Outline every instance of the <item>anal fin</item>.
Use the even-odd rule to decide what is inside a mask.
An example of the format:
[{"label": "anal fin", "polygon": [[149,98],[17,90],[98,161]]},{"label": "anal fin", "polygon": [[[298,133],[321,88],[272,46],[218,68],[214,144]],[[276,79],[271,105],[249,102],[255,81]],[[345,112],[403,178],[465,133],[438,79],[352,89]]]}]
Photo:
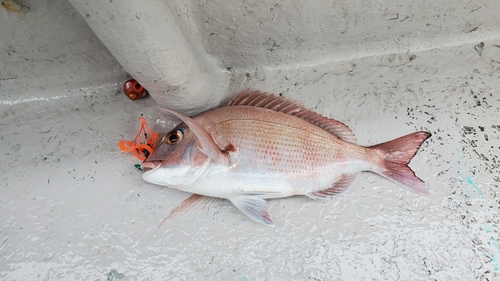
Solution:
[{"label": "anal fin", "polygon": [[356,178],[357,174],[353,174],[349,175],[343,174],[334,182],[330,188],[323,190],[312,192],[313,193],[307,195],[308,197],[315,198],[325,199],[331,197],[336,196],[344,192],[352,185]]},{"label": "anal fin", "polygon": [[170,214],[164,219],[162,221],[158,227],[159,228],[162,224],[178,215],[185,214],[191,211],[195,211],[200,210],[206,208],[214,208],[219,206],[224,199],[215,197],[209,197],[197,194],[193,194],[182,202],[170,212]]},{"label": "anal fin", "polygon": [[269,213],[269,206],[265,200],[256,196],[240,196],[229,200],[241,211],[248,216],[254,220],[265,224],[271,226],[275,226],[273,222]]}]

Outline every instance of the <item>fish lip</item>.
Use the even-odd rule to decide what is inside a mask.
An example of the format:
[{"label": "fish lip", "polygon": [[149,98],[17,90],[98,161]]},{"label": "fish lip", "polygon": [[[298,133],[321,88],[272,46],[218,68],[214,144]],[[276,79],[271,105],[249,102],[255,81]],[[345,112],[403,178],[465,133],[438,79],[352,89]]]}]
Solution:
[{"label": "fish lip", "polygon": [[160,167],[161,163],[161,161],[146,161],[141,164],[141,170],[145,171],[143,172],[147,172],[153,170],[154,170]]}]

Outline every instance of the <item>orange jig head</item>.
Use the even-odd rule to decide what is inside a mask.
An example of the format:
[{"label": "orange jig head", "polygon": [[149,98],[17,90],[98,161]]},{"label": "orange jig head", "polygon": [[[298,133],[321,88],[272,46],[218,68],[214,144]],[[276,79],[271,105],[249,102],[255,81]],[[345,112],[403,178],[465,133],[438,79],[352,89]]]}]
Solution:
[{"label": "orange jig head", "polygon": [[147,91],[147,90],[142,87],[135,79],[130,79],[125,82],[123,86],[123,90],[125,94],[128,98],[132,100],[136,100],[144,98],[148,92]]},{"label": "orange jig head", "polygon": [[146,125],[146,120],[141,113],[140,123],[141,121],[141,126],[138,133],[135,138],[133,142],[129,141],[122,140],[118,142],[119,149],[123,152],[132,152],[135,157],[140,160],[143,161],[150,155],[153,153],[153,149],[159,134],[152,133],[154,132]]}]

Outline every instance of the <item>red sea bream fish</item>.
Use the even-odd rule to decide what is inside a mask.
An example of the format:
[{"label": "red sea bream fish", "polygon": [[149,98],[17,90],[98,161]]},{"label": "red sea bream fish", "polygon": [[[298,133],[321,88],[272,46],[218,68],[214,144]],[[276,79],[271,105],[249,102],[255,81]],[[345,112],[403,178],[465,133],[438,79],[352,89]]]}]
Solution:
[{"label": "red sea bream fish", "polygon": [[341,194],[351,186],[360,172],[367,171],[378,174],[409,190],[425,195],[430,192],[425,183],[414,174],[408,164],[421,145],[431,134],[426,132],[416,132],[391,141],[367,147],[358,145],[352,131],[341,122],[324,117],[285,98],[247,89],[227,102],[225,106],[207,111],[191,118],[167,109],[161,109],[180,118],[183,122],[160,139],[153,152],[141,165],[144,181],[165,186],[194,194],[173,210],[171,215],[209,198],[224,198],[230,200],[236,207],[255,221],[274,226],[266,199],[303,195],[312,198],[327,198]]}]

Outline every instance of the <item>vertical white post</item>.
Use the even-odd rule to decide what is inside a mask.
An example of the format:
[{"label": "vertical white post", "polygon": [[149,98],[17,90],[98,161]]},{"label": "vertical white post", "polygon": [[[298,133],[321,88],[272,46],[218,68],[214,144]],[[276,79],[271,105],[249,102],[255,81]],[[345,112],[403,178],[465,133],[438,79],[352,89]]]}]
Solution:
[{"label": "vertical white post", "polygon": [[218,105],[225,92],[229,83],[229,77],[222,67],[217,64],[214,58],[205,53],[203,49],[189,42],[179,25],[178,19],[172,13],[165,0],[150,0],[146,1],[128,0],[113,1],[91,0],[84,1],[74,0],[68,0],[82,16],[98,37],[130,75],[136,79],[145,87],[156,102],[163,106],[176,110],[193,113]]}]

